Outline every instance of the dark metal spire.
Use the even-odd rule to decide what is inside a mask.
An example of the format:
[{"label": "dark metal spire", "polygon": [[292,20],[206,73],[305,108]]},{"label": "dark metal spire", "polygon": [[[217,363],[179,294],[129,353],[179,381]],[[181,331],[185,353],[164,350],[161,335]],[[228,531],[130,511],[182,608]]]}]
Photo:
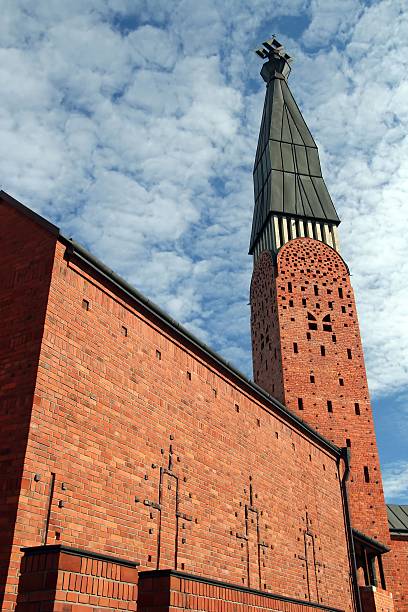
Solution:
[{"label": "dark metal spire", "polygon": [[251,239],[249,252],[257,254],[266,249],[276,251],[289,239],[300,236],[309,236],[323,241],[338,249],[336,227],[340,222],[322,176],[317,147],[287,84],[290,68],[291,59],[277,39],[273,37],[255,52],[262,58],[268,61],[262,65],[261,75],[267,84],[265,100],[253,175],[254,183],[255,205]]}]

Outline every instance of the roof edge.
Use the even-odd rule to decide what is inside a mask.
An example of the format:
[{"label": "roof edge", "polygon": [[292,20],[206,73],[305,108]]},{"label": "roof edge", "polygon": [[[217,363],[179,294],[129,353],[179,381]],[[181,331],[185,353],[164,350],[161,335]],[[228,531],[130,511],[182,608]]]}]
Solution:
[{"label": "roof edge", "polygon": [[242,386],[266,403],[268,408],[278,413],[288,422],[337,458],[341,456],[341,449],[323,436],[304,421],[298,417],[276,399],[255,383],[249,379],[245,375],[199,339],[164,311],[97,258],[86,250],[82,245],[73,240],[60,235],[60,239],[67,247],[69,256],[77,258],[96,271],[138,303],[151,314],[162,322],[169,328],[207,356],[217,365],[240,382]]},{"label": "roof edge", "polygon": [[356,540],[359,540],[364,543],[367,544],[378,551],[382,554],[390,551],[391,550],[388,546],[377,540],[368,536],[362,532],[354,528],[352,528],[353,536]]},{"label": "roof edge", "polygon": [[28,217],[36,223],[58,237],[60,233],[60,229],[49,221],[37,213],[20,202],[9,194],[3,190],[0,190],[0,198],[9,204],[18,211]]}]

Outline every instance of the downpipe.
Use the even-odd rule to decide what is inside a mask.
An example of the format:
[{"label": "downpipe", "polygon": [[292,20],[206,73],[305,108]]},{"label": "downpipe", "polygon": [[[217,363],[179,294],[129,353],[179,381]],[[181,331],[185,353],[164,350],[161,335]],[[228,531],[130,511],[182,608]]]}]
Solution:
[{"label": "downpipe", "polygon": [[363,612],[358,581],[356,560],[350,515],[348,493],[347,488],[347,484],[350,474],[350,449],[347,447],[343,447],[337,463],[338,469],[340,466],[340,461],[344,461],[344,473],[341,479],[341,489],[342,495],[348,545],[349,558],[351,570],[351,575],[354,593],[356,612]]}]

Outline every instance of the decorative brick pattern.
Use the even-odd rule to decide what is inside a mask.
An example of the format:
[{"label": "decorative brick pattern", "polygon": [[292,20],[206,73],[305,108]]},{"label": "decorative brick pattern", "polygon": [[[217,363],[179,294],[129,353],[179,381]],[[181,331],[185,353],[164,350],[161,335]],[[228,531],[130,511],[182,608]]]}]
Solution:
[{"label": "decorative brick pattern", "polygon": [[347,268],[338,253],[323,243],[309,238],[298,238],[287,243],[280,249],[275,268],[271,255],[265,251],[261,256],[254,271],[251,289],[253,353],[255,381],[282,399],[286,405],[338,446],[349,446],[351,451],[351,476],[349,486],[351,512],[353,527],[387,544],[389,540],[388,524],[381,479],[381,475],[355,303]]}]

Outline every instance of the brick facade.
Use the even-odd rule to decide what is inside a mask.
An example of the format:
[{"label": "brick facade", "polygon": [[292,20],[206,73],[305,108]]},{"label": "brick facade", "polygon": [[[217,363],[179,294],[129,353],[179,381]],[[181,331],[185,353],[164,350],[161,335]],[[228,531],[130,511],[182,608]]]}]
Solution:
[{"label": "brick facade", "polygon": [[[43,485],[34,483],[31,476],[27,480],[24,471],[24,464],[43,330],[56,241],[55,228],[49,224],[39,225],[32,219],[0,199],[0,310],[1,314],[0,337],[0,466],[1,470],[0,497],[0,604],[4,596],[4,586],[9,573],[8,589],[14,591],[18,582],[19,556],[19,543],[34,533],[37,538],[39,529],[27,522],[21,531],[16,523],[16,518],[20,489]],[[18,552],[12,553],[14,547]]]},{"label": "brick facade", "polygon": [[403,536],[391,535],[391,553],[385,557],[385,569],[387,576],[390,590],[393,593],[395,608],[398,612],[408,612],[408,536]]},{"label": "brick facade", "polygon": [[307,238],[299,238],[284,245],[279,252],[275,268],[270,254],[266,252],[261,255],[254,270],[251,291],[254,369],[254,381],[282,400],[288,408],[296,412],[310,424],[339,446],[349,446],[351,451],[351,475],[349,487],[351,512],[353,527],[387,544],[389,540],[388,524],[377,449],[355,302],[347,267],[337,252],[321,242]]},{"label": "brick facade", "polygon": [[[139,562],[142,570],[173,569],[344,610],[353,610],[346,532],[340,483],[344,471],[337,449],[312,433],[275,401],[198,346],[180,331],[104,276],[81,257],[70,253],[70,243],[50,233],[46,240],[43,228],[28,218],[30,239],[37,247],[47,245],[42,268],[53,272],[37,278],[36,296],[42,295],[46,312],[37,331],[39,354],[33,365],[31,398],[22,412],[29,426],[24,462],[16,476],[21,486],[19,497],[13,500],[16,523],[13,552],[4,609],[15,608],[22,548],[58,544]],[[27,299],[27,286],[13,282],[13,298]],[[8,205],[3,208],[0,226],[19,213]],[[8,260],[10,270],[18,263]],[[24,334],[25,319],[19,325]],[[17,248],[12,255],[22,257]]]}]

